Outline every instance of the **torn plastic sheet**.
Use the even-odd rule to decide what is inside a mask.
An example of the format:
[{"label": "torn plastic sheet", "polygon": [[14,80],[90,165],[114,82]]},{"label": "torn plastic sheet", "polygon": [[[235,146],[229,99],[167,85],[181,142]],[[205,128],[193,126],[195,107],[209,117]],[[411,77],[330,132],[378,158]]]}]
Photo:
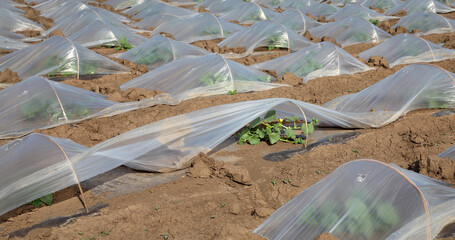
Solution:
[{"label": "torn plastic sheet", "polygon": [[386,32],[375,26],[367,20],[364,19],[357,16],[353,16],[346,19],[329,23],[323,25],[309,30],[310,34],[317,37],[322,38],[323,36],[327,36],[335,39],[337,43],[342,45],[344,47],[355,44],[360,43],[379,43],[391,38],[391,35]]},{"label": "torn plastic sheet", "polygon": [[374,69],[374,68],[369,67],[342,49],[329,42],[322,42],[303,49],[297,52],[293,53],[258,64],[251,65],[256,69],[273,70],[280,76],[285,73],[292,72],[297,76],[303,79],[303,83],[307,83],[309,80],[321,77],[330,76],[334,76],[346,74],[353,74]]},{"label": "torn plastic sheet", "polygon": [[222,94],[226,94],[230,91],[245,92],[268,90],[274,88],[288,85],[272,83],[277,80],[260,71],[248,67],[225,58],[217,54],[212,54],[208,55],[182,58],[162,66],[151,71],[120,86],[121,91],[131,88],[141,88],[157,90],[168,93],[173,97],[179,100],[186,100],[192,98]]},{"label": "torn plastic sheet", "polygon": [[386,58],[391,67],[401,64],[405,64],[421,62],[432,62],[441,61],[447,59],[455,58],[455,50],[445,48],[427,41],[412,34],[399,34],[382,43],[359,54],[360,58],[367,60],[372,56],[380,56]]},{"label": "torn plastic sheet", "polygon": [[246,47],[246,52],[242,54],[225,54],[239,57],[251,54],[256,48],[265,47],[270,50],[276,48],[284,48],[290,51],[296,51],[314,44],[300,35],[288,29],[284,26],[282,24],[271,21],[260,21],[249,27],[230,36],[218,44],[221,47],[226,47],[230,48],[237,47]]},{"label": "torn plastic sheet", "polygon": [[455,204],[455,189],[451,188],[449,184],[399,167],[393,164],[387,164],[376,160],[366,159],[360,159],[343,164],[326,177],[301,193],[276,211],[259,226],[254,232],[268,239],[312,239],[323,233],[327,232],[340,239],[385,239],[389,240],[420,239],[430,240],[435,238],[445,225],[450,224],[454,219],[455,209],[448,207]]},{"label": "torn plastic sheet", "polygon": [[129,73],[130,69],[74,42],[67,38],[58,36],[54,36],[46,40],[39,44],[28,47],[17,51],[0,58],[0,72],[8,68],[17,73],[20,78],[27,78],[33,76],[47,75],[49,77],[84,77],[96,75],[101,75],[121,73]]}]

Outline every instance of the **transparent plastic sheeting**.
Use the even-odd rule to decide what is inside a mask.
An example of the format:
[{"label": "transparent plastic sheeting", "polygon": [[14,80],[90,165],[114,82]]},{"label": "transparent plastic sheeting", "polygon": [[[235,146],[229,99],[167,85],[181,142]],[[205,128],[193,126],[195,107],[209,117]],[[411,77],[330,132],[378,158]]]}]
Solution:
[{"label": "transparent plastic sheeting", "polygon": [[174,15],[164,14],[159,14],[157,15],[149,16],[136,23],[132,25],[135,26],[141,29],[150,30],[148,29],[152,30],[162,24],[183,19],[182,17]]},{"label": "transparent plastic sheeting", "polygon": [[73,77],[110,74],[123,73],[129,73],[130,69],[74,42],[66,38],[58,36],[54,36],[39,44],[35,45],[19,50],[0,58],[0,72],[8,68],[17,73],[20,78],[27,78],[33,76],[47,75],[49,77]]},{"label": "transparent plastic sheeting", "polygon": [[86,150],[87,148],[69,140],[34,133],[26,137],[12,141],[7,144],[0,147],[0,192],[0,215],[4,214],[13,209],[46,195],[76,184],[119,166],[123,163],[118,159],[104,158],[99,158],[95,156],[78,161],[77,155]]},{"label": "transparent plastic sheeting", "polygon": [[257,69],[270,70],[274,70],[280,76],[285,73],[292,72],[298,77],[303,78],[303,82],[305,83],[309,80],[320,77],[329,76],[335,76],[345,74],[354,74],[356,73],[374,69],[369,67],[355,58],[344,50],[329,42],[325,42],[321,43],[318,43],[294,53],[277,58],[261,63],[250,66]]},{"label": "transparent plastic sheeting", "polygon": [[125,31],[134,32],[133,29],[125,25],[120,21],[102,13],[98,13],[92,9],[88,8],[77,12],[61,20],[55,22],[55,25],[46,31],[45,31],[40,35],[44,36],[48,36],[52,32],[58,29],[62,32],[64,36],[70,36],[77,33],[79,31],[94,22],[99,21],[103,22],[107,26],[105,27],[112,26],[117,29],[121,29]]},{"label": "transparent plastic sheeting", "polygon": [[449,158],[453,160],[455,160],[455,145],[453,145],[453,146],[443,152],[438,155],[438,157],[445,158]]},{"label": "transparent plastic sheeting", "polygon": [[203,7],[210,11],[210,12],[218,14],[222,13],[227,12],[233,9],[237,4],[241,4],[244,0],[206,0],[202,2],[195,6],[196,9],[200,7]]},{"label": "transparent plastic sheeting", "polygon": [[12,1],[13,0],[0,0],[0,5],[4,5],[5,4],[16,7],[25,7],[26,5]]},{"label": "transparent plastic sheeting", "polygon": [[311,5],[311,6],[300,9],[298,10],[300,10],[306,14],[308,14],[317,17],[326,17],[330,15],[331,15],[339,10],[340,9],[334,6],[322,3],[319,4]]},{"label": "transparent plastic sheeting", "polygon": [[118,46],[122,38],[126,38],[131,46],[136,46],[148,39],[143,36],[136,34],[134,29],[131,28],[129,29],[118,27],[112,24],[107,25],[104,21],[97,20],[87,25],[75,33],[67,37],[85,47],[110,46]]},{"label": "transparent plastic sheeting", "polygon": [[454,33],[455,20],[444,17],[438,14],[427,12],[415,12],[401,18],[399,22],[391,28],[395,28],[399,26],[403,26],[409,31],[415,30],[419,30],[421,32],[417,32],[416,35],[441,34],[442,33]]},{"label": "transparent plastic sheeting", "polygon": [[452,8],[438,1],[434,0],[407,0],[401,4],[393,8],[392,8],[385,12],[386,15],[392,15],[400,11],[401,11],[405,10],[408,15],[413,12],[423,12],[442,13],[446,13],[450,12],[455,11],[455,9]]},{"label": "transparent plastic sheeting", "polygon": [[[6,9],[7,9],[13,12],[20,14],[25,14],[25,11],[21,10],[22,9],[17,8],[14,6],[4,1],[6,0],[0,0],[0,7]],[[27,5],[23,5],[24,8]]]},{"label": "transparent plastic sheeting", "polygon": [[317,37],[322,38],[323,36],[327,36],[336,40],[336,42],[344,47],[355,44],[360,43],[379,43],[391,38],[391,35],[382,30],[375,26],[367,20],[356,16],[353,16],[346,19],[329,23],[323,25],[309,30],[310,34]]},{"label": "transparent plastic sheeting", "polygon": [[322,23],[316,21],[310,18],[300,11],[301,10],[295,9],[290,9],[283,12],[271,20],[278,23],[282,25],[288,29],[295,32],[299,34],[303,34],[310,29],[317,27],[322,25]]},{"label": "transparent plastic sheeting", "polygon": [[5,50],[12,51],[28,47],[30,45],[21,41],[3,36],[0,35],[0,50]]},{"label": "transparent plastic sheeting", "polygon": [[222,19],[218,18],[214,15],[209,13],[201,13],[194,16],[182,17],[182,20],[178,20],[170,22],[164,23],[160,25],[149,34],[152,36],[158,35],[163,32],[172,34],[176,40],[181,41],[188,43],[201,40],[210,40],[218,38],[224,38],[233,34],[245,28],[242,26],[228,22]]},{"label": "transparent plastic sheeting", "polygon": [[338,21],[343,20],[352,16],[357,16],[365,19],[368,20],[372,19],[373,20],[385,21],[386,20],[397,18],[398,17],[388,16],[384,15],[377,12],[366,7],[362,6],[358,4],[348,4],[335,13],[327,17],[328,20],[335,19],[333,20]]},{"label": "transparent plastic sheeting", "polygon": [[273,3],[274,2],[279,2],[278,8],[279,7],[281,7],[283,9],[288,9],[286,10],[293,9],[297,9],[301,10],[308,7],[315,5],[317,5],[316,1],[312,0],[269,0]]},{"label": "transparent plastic sheeting", "polygon": [[151,7],[152,6],[156,5],[160,3],[162,3],[161,2],[154,0],[146,0],[148,1],[144,1],[141,3],[136,5],[131,8],[125,10],[122,12],[133,16]]},{"label": "transparent plastic sheeting", "polygon": [[198,14],[196,12],[186,9],[174,6],[164,3],[157,3],[145,9],[138,14],[132,17],[134,19],[142,19],[146,17],[161,14],[167,14],[179,16],[185,16]]},{"label": "transparent plastic sheeting", "polygon": [[123,22],[132,22],[128,18],[119,14],[115,13],[99,8],[90,5],[84,2],[72,0],[50,0],[42,3],[38,5],[34,6],[35,9],[40,11],[41,15],[52,19],[56,22],[64,19],[78,12],[83,10],[90,9],[98,13]]},{"label": "transparent plastic sheeting", "polygon": [[451,188],[450,184],[392,165],[380,162],[376,160],[362,159],[343,164],[326,177],[300,194],[276,211],[253,232],[269,239],[313,239],[320,234],[327,232],[340,239],[366,239],[377,240],[381,239],[394,240],[414,239],[429,240],[435,238],[445,225],[450,224],[454,219],[455,211],[452,207],[455,203],[455,189]]},{"label": "transparent plastic sheeting", "polygon": [[109,0],[105,2],[104,3],[104,4],[112,6],[114,9],[115,10],[120,10],[133,7],[142,3],[146,1],[147,0],[127,0],[129,1],[121,0]]},{"label": "transparent plastic sheeting", "polygon": [[369,8],[370,7],[374,7],[379,9],[388,10],[397,6],[403,2],[400,0],[367,0],[363,2],[362,5]]},{"label": "transparent plastic sheeting", "polygon": [[230,36],[218,44],[221,47],[226,47],[230,48],[237,47],[246,47],[246,53],[238,55],[241,56],[245,56],[253,53],[254,49],[261,47],[276,48],[284,48],[292,51],[296,51],[314,44],[300,35],[288,29],[281,24],[271,21],[260,21],[245,29]]},{"label": "transparent plastic sheeting", "polygon": [[141,88],[158,90],[168,93],[173,97],[179,100],[184,100],[199,97],[221,94],[226,94],[230,91],[236,90],[240,92],[261,91],[287,85],[271,83],[274,79],[270,76],[262,72],[224,58],[223,56],[214,54],[209,55],[183,58],[162,66],[147,73],[120,86],[121,90],[125,90],[131,88]]},{"label": "transparent plastic sheeting", "polygon": [[243,2],[239,3],[231,2],[233,5],[231,10],[218,14],[220,18],[221,18],[227,21],[237,21],[242,24],[252,24],[259,21],[264,20],[269,20],[279,14],[275,12],[266,8],[264,8],[253,2]]},{"label": "transparent plastic sheeting", "polygon": [[445,48],[427,41],[412,34],[399,34],[381,44],[367,50],[359,54],[360,58],[367,60],[372,56],[380,56],[386,58],[390,65],[392,67],[399,64],[405,64],[421,62],[432,62],[441,61],[447,59],[455,58],[455,50]]},{"label": "transparent plastic sheeting", "polygon": [[122,59],[126,59],[134,62],[138,64],[145,64],[149,70],[154,69],[158,67],[183,57],[196,56],[200,56],[210,54],[210,52],[198,47],[185,43],[173,40],[169,38],[165,37],[161,35],[156,36],[129,50],[121,54],[116,58]]},{"label": "transparent plastic sheeting", "polygon": [[82,89],[53,81],[47,79],[42,77],[32,77],[11,86],[0,91],[0,99],[3,103],[0,107],[0,112],[2,117],[0,121],[0,139],[22,136],[31,132],[35,129],[45,129],[65,124],[80,122],[87,119],[98,117],[106,117],[141,108],[148,107],[158,104],[163,104],[174,105],[178,103],[169,97],[163,94],[151,99],[125,103],[119,103],[106,100],[106,96]]},{"label": "transparent plastic sheeting", "polygon": [[355,3],[356,4],[360,4],[364,2],[364,0],[332,0],[330,4],[336,6],[340,7],[344,7],[346,5]]},{"label": "transparent plastic sheeting", "polygon": [[26,31],[42,31],[43,27],[38,23],[28,19],[23,16],[19,13],[11,11],[6,8],[0,7],[0,29],[13,32]]}]

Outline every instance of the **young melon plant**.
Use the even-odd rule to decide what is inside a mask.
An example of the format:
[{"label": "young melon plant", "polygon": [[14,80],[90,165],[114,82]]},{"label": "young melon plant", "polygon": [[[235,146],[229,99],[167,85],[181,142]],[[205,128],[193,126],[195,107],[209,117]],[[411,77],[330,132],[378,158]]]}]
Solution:
[{"label": "young melon plant", "polygon": [[306,124],[304,123],[300,126],[298,126],[299,117],[297,116],[289,117],[282,119],[277,118],[275,110],[268,111],[263,119],[259,117],[254,120],[248,125],[241,129],[237,136],[239,136],[238,144],[242,145],[246,143],[253,145],[259,144],[261,141],[265,141],[269,144],[274,144],[279,141],[297,144],[305,143],[303,137],[307,132],[309,136],[314,130],[314,125],[318,123],[319,121],[313,118],[311,123]]},{"label": "young melon plant", "polygon": [[134,47],[129,43],[127,38],[125,36],[121,36],[119,40],[118,38],[118,43],[119,45],[114,48],[117,50],[128,50]]},{"label": "young melon plant", "polygon": [[41,204],[45,204],[49,206],[52,205],[53,199],[53,193],[46,195],[30,202],[29,204],[33,205],[35,207],[39,207],[43,205]]}]

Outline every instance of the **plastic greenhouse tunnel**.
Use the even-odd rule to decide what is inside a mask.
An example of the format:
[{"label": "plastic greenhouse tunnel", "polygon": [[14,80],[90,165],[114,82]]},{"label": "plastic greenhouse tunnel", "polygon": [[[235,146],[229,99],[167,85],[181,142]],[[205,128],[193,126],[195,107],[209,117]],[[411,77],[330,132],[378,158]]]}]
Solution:
[{"label": "plastic greenhouse tunnel", "polygon": [[278,7],[280,7],[283,9],[289,10],[290,9],[297,9],[302,10],[311,6],[319,4],[314,0],[269,0],[273,3],[277,3],[278,1]]},{"label": "plastic greenhouse tunnel", "polygon": [[374,69],[364,64],[342,49],[329,42],[322,42],[324,43],[319,43],[290,54],[251,66],[257,69],[270,70],[274,70],[280,76],[285,73],[292,72],[297,76],[303,79],[303,83],[307,83],[311,79],[327,76],[334,76],[346,74],[353,74]]},{"label": "plastic greenhouse tunnel", "polygon": [[326,177],[301,193],[276,211],[259,226],[254,232],[268,239],[313,239],[320,234],[327,232],[340,239],[385,239],[389,240],[408,239],[423,239],[430,240],[435,238],[445,225],[452,223],[455,211],[452,207],[455,203],[455,189],[451,188],[450,184],[404,169],[392,164],[387,164],[376,160],[360,159],[343,164]]},{"label": "plastic greenhouse tunnel", "polygon": [[20,49],[30,46],[30,45],[21,41],[17,39],[12,39],[1,35],[1,30],[0,33],[0,50],[14,51]]},{"label": "plastic greenhouse tunnel", "polygon": [[398,23],[391,28],[395,28],[401,26],[405,27],[410,33],[414,30],[418,30],[417,35],[439,34],[444,33],[454,33],[455,20],[444,17],[438,14],[427,12],[415,12],[408,15],[409,16],[402,17]]},{"label": "plastic greenhouse tunnel", "polygon": [[317,37],[322,38],[323,36],[327,36],[336,40],[336,42],[344,47],[359,43],[379,43],[391,38],[391,35],[377,27],[368,21],[362,18],[355,16],[353,16],[346,19],[329,23],[323,25],[309,30],[310,34]]},{"label": "plastic greenhouse tunnel", "polygon": [[2,116],[0,123],[0,138],[20,136],[39,128],[47,128],[63,124],[64,123],[85,119],[91,115],[117,103],[106,100],[106,96],[82,89],[59,83],[40,77],[33,77],[20,82],[0,91],[0,98],[3,103],[0,109]]},{"label": "plastic greenhouse tunnel", "polygon": [[203,7],[213,13],[218,14],[230,11],[234,8],[236,4],[240,4],[244,1],[242,0],[220,0],[222,1],[216,0],[206,0],[202,2],[195,6],[196,9],[200,7]]},{"label": "plastic greenhouse tunnel", "polygon": [[188,43],[201,40],[210,40],[218,38],[224,38],[245,28],[236,24],[230,23],[222,19],[218,18],[213,14],[207,13],[201,13],[194,16],[183,17],[182,20],[178,20],[161,24],[157,28],[152,31],[150,35],[153,36],[161,34],[163,32],[172,34],[172,35],[176,40],[181,41]]},{"label": "plastic greenhouse tunnel", "polygon": [[134,32],[135,30],[125,25],[120,21],[108,15],[102,14],[104,13],[99,13],[89,7],[88,9],[84,9],[73,14],[61,20],[55,22],[55,25],[41,34],[43,36],[48,36],[52,32],[58,29],[62,32],[64,36],[70,36],[77,33],[79,31],[94,22],[99,21],[103,22],[107,27],[112,26],[116,28],[121,29],[124,31]]},{"label": "plastic greenhouse tunnel", "polygon": [[386,58],[391,67],[401,64],[405,64],[421,62],[434,62],[448,59],[455,58],[455,50],[445,48],[427,41],[412,34],[399,34],[381,44],[367,50],[359,54],[360,58],[367,60],[372,56],[380,56]]},{"label": "plastic greenhouse tunnel", "polygon": [[198,14],[196,12],[186,9],[178,7],[173,6],[166,3],[157,3],[145,9],[138,14],[132,17],[134,19],[142,19],[146,17],[161,14],[167,14],[179,16],[186,16]]},{"label": "plastic greenhouse tunnel", "polygon": [[114,10],[120,10],[133,7],[142,3],[146,1],[144,0],[131,0],[127,1],[121,0],[109,0],[105,2],[103,2],[107,5],[113,6]]},{"label": "plastic greenhouse tunnel", "polygon": [[455,160],[455,145],[453,145],[453,146],[443,152],[438,155],[438,157],[445,158],[449,158],[453,160]]},{"label": "plastic greenhouse tunnel", "polygon": [[152,30],[162,24],[173,21],[182,20],[182,17],[174,15],[164,14],[159,14],[157,15],[149,16],[136,23],[133,24],[133,26],[138,27],[138,28],[148,30]]},{"label": "plastic greenhouse tunnel", "polygon": [[301,9],[300,10],[306,14],[309,14],[316,17],[327,17],[330,15],[331,15],[339,10],[337,7],[323,3],[317,3],[319,4],[312,5],[308,7]]},{"label": "plastic greenhouse tunnel", "polygon": [[273,21],[281,24],[286,27],[286,28],[299,34],[303,34],[310,29],[317,27],[322,25],[322,23],[316,21],[310,18],[300,11],[301,10],[295,9],[290,9],[283,12],[271,20]]},{"label": "plastic greenhouse tunnel", "polygon": [[62,78],[68,77],[85,78],[90,78],[96,75],[114,74],[123,73],[129,73],[130,69],[74,42],[67,38],[54,36],[39,44],[35,45],[19,50],[0,58],[0,72],[8,68],[13,71],[18,73],[18,76],[22,78],[45,75],[49,77]]},{"label": "plastic greenhouse tunnel", "polygon": [[230,91],[245,92],[269,90],[273,88],[288,85],[272,83],[275,79],[269,75],[225,58],[217,54],[211,54],[202,56],[181,58],[168,64],[164,65],[149,72],[120,86],[121,90],[125,90],[131,88],[141,88],[158,90],[168,93],[177,100],[184,100],[199,97],[221,94],[226,94]]},{"label": "plastic greenhouse tunnel", "polygon": [[345,7],[346,5],[353,4],[361,4],[366,0],[333,0],[329,3],[332,5],[340,7]]},{"label": "plastic greenhouse tunnel", "polygon": [[256,3],[252,2],[243,2],[239,3],[231,2],[233,5],[231,10],[218,14],[221,18],[227,21],[237,21],[242,24],[253,24],[259,21],[264,20],[269,20],[274,17],[278,15],[278,13],[268,9],[260,6]]},{"label": "plastic greenhouse tunnel", "polygon": [[134,62],[138,64],[145,64],[149,70],[153,69],[183,57],[196,56],[200,56],[210,54],[210,52],[198,47],[182,42],[176,41],[161,35],[158,35],[129,50],[119,55],[117,58],[122,59],[126,59]]},{"label": "plastic greenhouse tunnel", "polygon": [[[11,4],[9,0],[8,1],[4,0],[0,0],[0,7],[11,11],[14,12],[18,13],[19,14],[25,14],[25,11],[22,10]],[[22,7],[24,7],[27,5],[22,5]],[[19,6],[21,6],[20,4]]]},{"label": "plastic greenhouse tunnel", "polygon": [[[288,29],[284,26],[282,24],[271,21],[261,21],[227,38],[218,44],[221,47],[226,47],[230,48],[237,47],[246,47],[246,52],[238,57],[246,56],[253,53],[256,48],[264,47],[269,50],[280,48],[286,49],[289,51],[296,51],[314,44],[300,35]],[[235,57],[236,53],[232,56]]]},{"label": "plastic greenhouse tunnel", "polygon": [[335,19],[333,20],[338,21],[343,20],[352,16],[357,16],[363,18],[367,20],[374,20],[383,21],[396,18],[398,17],[389,16],[381,14],[375,11],[363,6],[356,4],[351,3],[342,8],[338,11],[331,15],[326,18],[328,20]]},{"label": "plastic greenhouse tunnel", "polygon": [[366,0],[361,4],[364,6],[369,8],[372,7],[384,10],[386,11],[397,6],[403,2],[400,0]]},{"label": "plastic greenhouse tunnel", "polygon": [[446,13],[450,12],[455,11],[455,9],[452,8],[438,1],[434,0],[408,0],[396,6],[397,7],[392,8],[385,12],[386,15],[392,15],[400,11],[405,11],[408,15],[413,12],[423,12],[442,13]]},{"label": "plastic greenhouse tunnel", "polygon": [[121,12],[127,14],[128,14],[132,16],[136,15],[145,10],[152,7],[152,6],[160,4],[161,2],[154,0],[150,0],[146,1],[143,1],[143,2],[132,7]]},{"label": "plastic greenhouse tunnel", "polygon": [[38,23],[28,19],[21,15],[20,13],[11,11],[6,8],[0,7],[0,29],[12,32],[29,31],[42,31],[43,27]]}]

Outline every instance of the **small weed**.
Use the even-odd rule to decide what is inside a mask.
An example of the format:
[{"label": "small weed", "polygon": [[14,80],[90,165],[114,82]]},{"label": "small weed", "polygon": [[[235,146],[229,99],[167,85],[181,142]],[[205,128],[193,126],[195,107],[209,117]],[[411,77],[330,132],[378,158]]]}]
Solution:
[{"label": "small weed", "polygon": [[378,26],[379,20],[369,19],[369,22],[376,26]]},{"label": "small weed", "polygon": [[446,135],[448,133],[442,133],[442,135]]},{"label": "small weed", "polygon": [[348,92],[353,92],[353,90],[352,89],[348,89]]},{"label": "small weed", "polygon": [[322,172],[321,170],[317,170],[316,172],[319,176]]},{"label": "small weed", "polygon": [[223,208],[227,205],[227,202],[223,202],[220,207]]},{"label": "small weed", "polygon": [[359,150],[355,149],[351,149],[351,150],[353,153],[358,154],[359,152]]},{"label": "small weed", "polygon": [[101,232],[101,237],[103,237],[107,236],[111,234],[112,230],[107,230],[109,231],[105,231]]},{"label": "small weed", "polygon": [[362,88],[358,88],[357,91],[359,91],[359,92],[363,90]]},{"label": "small weed", "polygon": [[33,205],[35,207],[39,207],[43,205],[44,204],[48,205],[48,206],[52,205],[53,199],[53,193],[46,195],[31,202],[29,204]]},{"label": "small weed", "polygon": [[160,208],[161,207],[157,206],[156,205],[155,210],[159,210]]},{"label": "small weed", "polygon": [[165,233],[164,234],[160,234],[160,236],[164,237],[162,238],[166,240],[169,238],[169,234]]},{"label": "small weed", "polygon": [[79,235],[83,235],[83,233],[84,232],[80,231],[76,233]]},{"label": "small weed", "polygon": [[148,232],[148,228],[145,228],[144,231],[147,232]]},{"label": "small weed", "polygon": [[216,215],[212,215],[211,218],[214,219],[216,218]]},{"label": "small weed", "polygon": [[288,184],[288,182],[285,178],[282,182],[285,184]]},{"label": "small weed", "polygon": [[127,38],[124,36],[122,36],[118,41],[119,46],[116,46],[115,49],[118,50],[128,50],[134,47],[129,43]]},{"label": "small weed", "polygon": [[273,182],[271,182],[273,186],[276,186],[277,184],[277,180],[275,179],[273,180],[271,181]]},{"label": "small weed", "polygon": [[232,90],[234,91],[229,90],[227,94],[228,95],[233,95],[237,94],[237,90]]},{"label": "small weed", "polygon": [[328,139],[329,141],[333,141],[333,137],[331,135]]}]

